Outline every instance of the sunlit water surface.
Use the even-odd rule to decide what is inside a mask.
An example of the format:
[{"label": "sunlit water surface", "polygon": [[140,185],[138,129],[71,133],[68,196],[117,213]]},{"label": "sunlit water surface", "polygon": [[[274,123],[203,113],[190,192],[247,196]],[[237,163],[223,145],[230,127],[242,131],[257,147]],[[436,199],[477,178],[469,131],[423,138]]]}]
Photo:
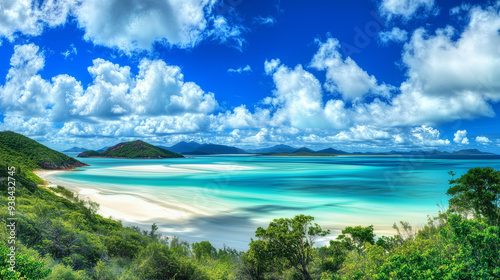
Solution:
[{"label": "sunlit water surface", "polygon": [[[133,194],[150,203],[173,209],[178,212],[157,212],[132,221],[122,221],[126,225],[137,225],[146,229],[155,221],[164,234],[192,242],[208,240],[217,247],[224,245],[238,249],[245,249],[258,226],[266,226],[273,218],[292,217],[298,214],[312,215],[321,227],[332,230],[332,235],[317,242],[322,244],[337,235],[345,226],[366,225],[373,224],[377,235],[393,233],[392,224],[402,220],[411,222],[416,227],[426,223],[428,215],[435,215],[440,209],[439,205],[446,207],[448,198],[445,194],[450,176],[446,173],[451,170],[459,175],[464,174],[470,167],[489,166],[500,170],[500,159],[433,159],[418,157],[359,156],[355,157],[285,157],[207,156],[186,159],[140,160],[91,158],[78,158],[91,166],[82,168],[75,172],[64,172],[49,176],[49,181],[82,193],[97,192],[102,196],[117,197],[121,194]],[[184,212],[190,214],[175,218],[176,213]],[[144,209],[125,209],[140,212]]]}]

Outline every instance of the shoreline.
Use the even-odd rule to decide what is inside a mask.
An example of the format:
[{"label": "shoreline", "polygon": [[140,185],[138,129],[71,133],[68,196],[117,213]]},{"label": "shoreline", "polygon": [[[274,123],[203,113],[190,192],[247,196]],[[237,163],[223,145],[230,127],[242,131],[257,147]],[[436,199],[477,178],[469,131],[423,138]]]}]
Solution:
[{"label": "shoreline", "polygon": [[153,222],[166,221],[170,221],[178,223],[183,220],[189,219],[198,216],[210,215],[207,211],[181,203],[173,199],[169,201],[159,200],[154,196],[146,194],[141,194],[124,191],[119,191],[96,187],[83,187],[73,183],[64,181],[54,182],[51,176],[68,171],[62,170],[46,170],[40,169],[33,172],[46,183],[43,187],[55,186],[59,185],[73,192],[79,199],[89,200],[99,204],[98,214],[104,217],[122,221],[124,223],[137,225],[142,224],[149,227]]}]

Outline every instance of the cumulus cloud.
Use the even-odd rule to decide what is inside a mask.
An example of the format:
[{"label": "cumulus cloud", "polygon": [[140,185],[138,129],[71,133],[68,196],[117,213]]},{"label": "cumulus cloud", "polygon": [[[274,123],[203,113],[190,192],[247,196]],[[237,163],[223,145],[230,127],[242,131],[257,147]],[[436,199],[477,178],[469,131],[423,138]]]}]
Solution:
[{"label": "cumulus cloud", "polygon": [[372,75],[368,75],[368,73],[358,66],[356,62],[349,57],[343,59],[339,51],[341,46],[338,40],[330,37],[326,42],[319,42],[319,51],[313,56],[310,66],[318,70],[326,70],[326,77],[325,88],[330,92],[336,92],[341,94],[345,100],[351,100],[359,99],[368,94],[379,95],[387,97],[390,96],[391,87],[384,84],[378,85],[376,78]]},{"label": "cumulus cloud", "polygon": [[408,32],[397,27],[393,27],[390,31],[383,31],[378,33],[379,38],[381,43],[385,45],[389,44],[390,42],[394,42],[398,43],[407,41],[408,37]]},{"label": "cumulus cloud", "polygon": [[467,137],[466,138],[467,132],[466,130],[459,130],[454,134],[454,139],[452,140],[456,143],[461,144],[465,144],[465,145],[469,144],[469,141]]},{"label": "cumulus cloud", "polygon": [[97,44],[109,47],[116,47],[125,51],[131,51],[135,49],[149,49],[154,42],[164,40],[169,45],[181,47],[191,47],[197,44],[202,38],[202,33],[207,28],[206,11],[210,9],[212,2],[207,0],[167,1],[132,1],[104,0],[88,0],[82,2],[75,11],[79,25],[85,30],[85,38]]},{"label": "cumulus cloud", "polygon": [[411,129],[412,142],[417,145],[430,147],[445,146],[450,144],[450,141],[447,139],[440,139],[440,132],[436,129],[424,125],[422,126]]},{"label": "cumulus cloud", "polygon": [[266,63],[265,67],[268,74],[272,74],[273,79],[276,88],[273,92],[273,96],[263,99],[264,104],[272,106],[275,110],[270,123],[273,126],[289,125],[299,128],[342,128],[346,126],[348,121],[342,100],[330,100],[324,105],[321,85],[318,79],[308,71],[304,70],[302,66],[298,64],[294,69],[279,64],[279,60],[274,60]]},{"label": "cumulus cloud", "polygon": [[205,93],[199,86],[192,82],[184,82],[181,70],[178,66],[173,66],[167,65],[163,60],[153,60],[143,59],[139,65],[139,73],[135,80],[136,85],[131,91],[131,97],[135,104],[138,104],[135,109],[136,113],[152,115],[175,115],[188,112],[191,113],[209,113],[216,109],[218,105],[213,93]]},{"label": "cumulus cloud", "polygon": [[[214,6],[217,1],[207,0],[188,0],[184,1],[170,0],[163,1],[111,0],[67,0],[63,1],[51,0],[45,1],[20,0],[3,2],[0,11],[0,38],[5,38],[12,42],[18,34],[35,36],[40,35],[46,27],[53,27],[65,24],[69,15],[75,16],[78,26],[84,30],[84,38],[95,44],[118,49],[128,54],[138,50],[150,50],[155,43],[182,48],[190,48],[195,46],[204,39],[211,38],[225,44],[241,49],[244,42],[242,36],[246,28],[236,23],[229,23],[227,18],[214,14]],[[74,49],[70,49],[62,54],[67,57]]]},{"label": "cumulus cloud", "polygon": [[486,145],[491,143],[492,142],[489,138],[482,136],[477,136],[475,139],[476,142],[480,144]]},{"label": "cumulus cloud", "polygon": [[477,7],[470,10],[470,21],[462,34],[457,34],[456,30],[449,26],[443,29],[438,29],[434,35],[428,34],[426,30],[420,28],[414,32],[410,42],[404,46],[403,61],[408,68],[409,81],[416,86],[420,86],[426,94],[440,96],[452,96],[467,92],[475,94],[477,98],[495,101],[500,100],[500,55],[498,51],[498,45],[500,45],[500,35],[498,31],[500,27],[500,14],[495,8],[484,9]]},{"label": "cumulus cloud", "polygon": [[218,106],[213,93],[205,93],[196,83],[184,81],[182,72],[178,66],[167,65],[164,61],[143,59],[139,64],[139,71],[138,75],[133,75],[129,66],[123,66],[101,59],[95,59],[92,66],[87,68],[93,80],[85,90],[79,81],[68,75],[58,75],[49,80],[43,79],[38,73],[44,66],[45,60],[37,45],[32,44],[15,46],[15,52],[11,59],[11,67],[7,75],[5,85],[0,88],[0,107],[8,113],[17,113],[32,117],[48,116],[54,121],[70,121],[74,119],[101,120],[114,119],[127,115],[162,116],[175,116],[187,114],[207,114],[215,110]]},{"label": "cumulus cloud", "polygon": [[0,123],[0,130],[7,130],[16,131],[21,133],[25,135],[34,136],[44,136],[50,133],[53,134],[57,132],[52,123],[48,118],[42,117],[25,117],[8,115],[4,118],[3,123]]},{"label": "cumulus cloud", "polygon": [[274,59],[270,60],[266,60],[264,64],[265,73],[269,75],[272,74],[281,63],[280,59]]},{"label": "cumulus cloud", "polygon": [[260,128],[268,125],[270,121],[270,110],[261,108],[256,108],[254,113],[252,113],[247,109],[245,105],[240,105],[232,110],[228,110],[223,113],[219,113],[217,116],[217,124],[218,130],[223,130],[227,128],[232,128],[230,129],[239,128]]},{"label": "cumulus cloud", "polygon": [[247,66],[243,66],[235,69],[231,68],[227,70],[228,72],[232,73],[236,73],[240,74],[244,72],[252,72],[252,70],[250,66],[251,65],[245,65]]},{"label": "cumulus cloud", "polygon": [[371,125],[356,125],[355,127],[351,127],[348,131],[343,131],[330,138],[332,140],[336,142],[362,142],[383,141],[385,142],[391,139],[391,135],[386,131],[381,130]]},{"label": "cumulus cloud", "polygon": [[50,0],[39,3],[32,0],[17,0],[15,1],[2,1],[2,7],[0,10],[0,38],[4,37],[11,41],[13,41],[17,33],[20,33],[35,36],[40,35],[45,26],[53,27],[63,24],[76,2],[72,0],[62,1]]},{"label": "cumulus cloud", "polygon": [[273,79],[276,86],[274,93],[274,97],[269,102],[274,105],[278,106],[278,110],[274,113],[272,122],[276,125],[289,122],[292,126],[301,128],[310,127],[324,126],[323,120],[321,114],[321,110],[323,106],[321,90],[321,86],[318,80],[310,73],[304,70],[301,65],[297,65],[293,70],[283,65],[278,67],[273,75]]},{"label": "cumulus cloud", "polygon": [[409,20],[410,19],[420,12],[421,12],[423,16],[428,16],[434,10],[435,4],[435,0],[382,0],[379,6],[380,13],[389,19],[396,17],[400,17],[405,20]]},{"label": "cumulus cloud", "polygon": [[47,114],[47,107],[52,101],[50,94],[50,83],[43,79],[37,74],[45,65],[43,54],[39,52],[39,47],[33,44],[19,45],[14,47],[14,53],[10,61],[10,68],[6,77],[6,82],[4,86],[0,87],[0,104],[5,110],[17,112],[24,112],[26,116],[32,116],[39,117]]}]

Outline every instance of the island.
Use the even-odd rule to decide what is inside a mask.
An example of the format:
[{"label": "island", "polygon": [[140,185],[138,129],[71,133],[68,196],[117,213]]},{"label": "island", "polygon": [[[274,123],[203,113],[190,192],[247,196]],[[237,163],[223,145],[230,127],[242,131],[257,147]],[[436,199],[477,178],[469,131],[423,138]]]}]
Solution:
[{"label": "island", "polygon": [[126,142],[120,143],[107,149],[102,152],[98,152],[93,150],[89,150],[81,153],[76,157],[87,158],[113,158],[136,159],[154,159],[177,158],[184,158],[184,156],[180,154],[152,145],[141,140],[135,140],[137,141]]}]

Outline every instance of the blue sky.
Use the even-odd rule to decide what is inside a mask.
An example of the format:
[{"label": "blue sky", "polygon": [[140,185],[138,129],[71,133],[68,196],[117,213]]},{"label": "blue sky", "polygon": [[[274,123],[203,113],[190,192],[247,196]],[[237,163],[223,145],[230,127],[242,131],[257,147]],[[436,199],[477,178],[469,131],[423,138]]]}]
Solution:
[{"label": "blue sky", "polygon": [[349,151],[373,151],[430,149],[453,150],[472,148],[500,153],[499,113],[500,109],[500,2],[492,1],[379,0],[363,1],[291,1],[237,0],[137,1],[100,0],[36,1],[5,1],[0,9],[0,129],[19,132],[59,150],[75,146],[97,148],[135,139],[140,139],[167,146],[183,141],[224,144],[247,148],[264,147],[279,144],[320,148],[332,147]]}]

